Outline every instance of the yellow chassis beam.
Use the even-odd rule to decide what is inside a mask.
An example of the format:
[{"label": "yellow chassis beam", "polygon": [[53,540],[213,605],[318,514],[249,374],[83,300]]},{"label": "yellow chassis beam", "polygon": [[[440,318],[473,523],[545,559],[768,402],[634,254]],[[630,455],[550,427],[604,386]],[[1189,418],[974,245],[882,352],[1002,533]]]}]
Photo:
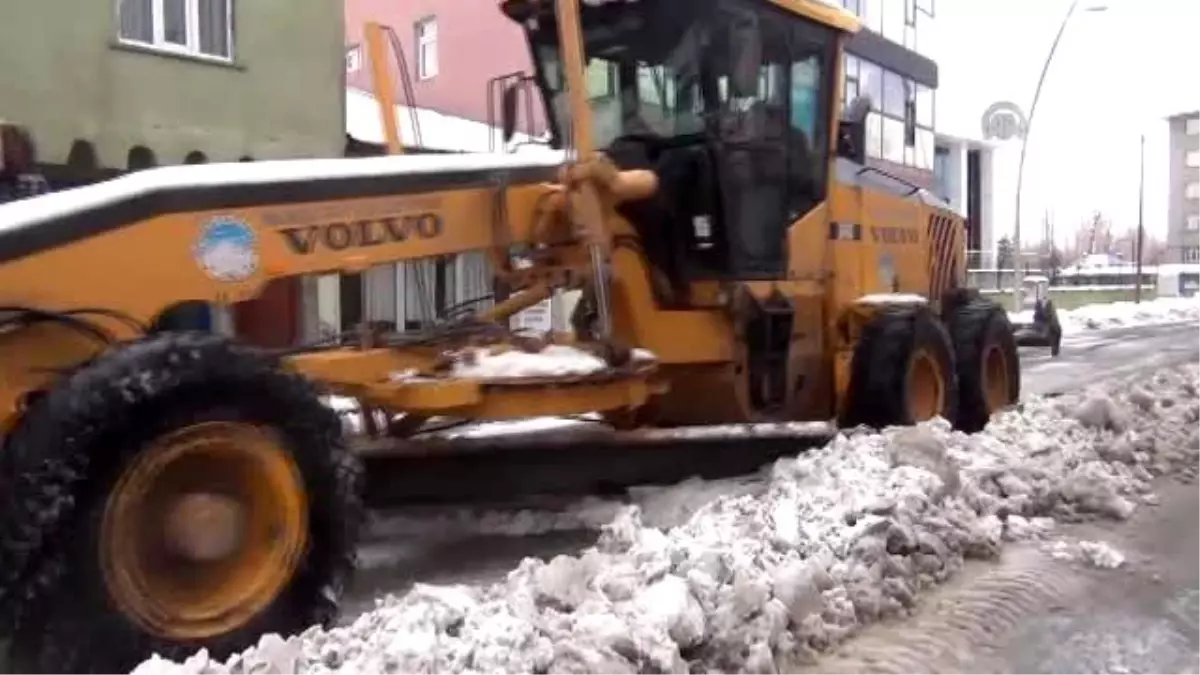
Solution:
[{"label": "yellow chassis beam", "polygon": [[342,349],[293,355],[285,359],[290,368],[322,384],[333,393],[358,399],[367,405],[420,416],[447,416],[489,420],[544,416],[558,416],[641,407],[653,396],[667,392],[667,384],[653,364],[640,364],[586,376],[525,378],[498,380],[480,380],[443,377],[393,377],[389,374],[409,371],[430,372],[436,360],[435,350],[357,349]]}]

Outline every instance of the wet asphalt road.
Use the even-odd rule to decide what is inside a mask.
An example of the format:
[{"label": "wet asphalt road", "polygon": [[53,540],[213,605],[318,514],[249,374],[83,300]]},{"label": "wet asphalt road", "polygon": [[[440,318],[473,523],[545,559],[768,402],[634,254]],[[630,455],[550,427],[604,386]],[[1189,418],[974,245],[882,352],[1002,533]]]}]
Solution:
[{"label": "wet asphalt road", "polygon": [[837,652],[794,672],[838,673],[1200,673],[1200,602],[1200,494],[1194,484],[1180,484],[1164,478],[1156,487],[1161,500],[1158,506],[1140,508],[1128,523],[1098,522],[1057,528],[1054,537],[1107,542],[1126,555],[1126,563],[1118,569],[1100,569],[1077,562],[1052,559],[1037,542],[1007,546],[999,562],[970,562],[959,577],[923,597],[916,614],[904,620],[871,626]]},{"label": "wet asphalt road", "polygon": [[1048,348],[1024,348],[1020,350],[1022,369],[1022,391],[1025,396],[1055,394],[1082,387],[1095,380],[1181,363],[1200,361],[1200,328],[1194,323],[1113,329],[1065,336],[1060,356],[1051,358]]}]

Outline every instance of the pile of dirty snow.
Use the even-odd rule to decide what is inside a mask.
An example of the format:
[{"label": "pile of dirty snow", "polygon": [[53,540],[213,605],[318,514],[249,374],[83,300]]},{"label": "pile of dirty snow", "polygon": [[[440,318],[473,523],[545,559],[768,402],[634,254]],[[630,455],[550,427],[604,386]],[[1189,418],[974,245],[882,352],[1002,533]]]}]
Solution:
[{"label": "pile of dirty snow", "polygon": [[[288,640],[266,635],[260,645],[219,664],[202,652],[182,666],[157,658],[141,664],[137,673],[212,672],[400,672],[491,673],[776,672],[841,643],[871,622],[910,613],[921,591],[950,577],[970,558],[991,558],[1007,540],[1049,538],[1057,522],[1093,517],[1127,518],[1141,503],[1152,502],[1151,480],[1162,473],[1195,479],[1200,445],[1196,364],[1051,400],[1035,399],[997,416],[984,432],[968,437],[938,420],[917,427],[843,433],[826,446],[776,463],[762,492],[721,496],[697,509],[681,525],[665,530],[645,527],[640,508],[630,506],[604,527],[596,545],[577,556],[559,556],[547,562],[528,558],[502,582],[484,587],[419,585],[401,597],[387,597],[348,626],[325,631],[316,627]],[[1094,546],[1082,555],[1111,566],[1113,558]]]},{"label": "pile of dirty snow", "polygon": [[[609,364],[599,357],[580,348],[568,345],[549,344],[535,352],[512,349],[494,351],[488,348],[473,348],[455,353],[449,375],[456,378],[488,380],[526,378],[584,376],[602,372],[610,368]],[[634,349],[630,356],[636,361],[651,361],[655,359],[652,353],[642,349]]]},{"label": "pile of dirty snow", "polygon": [[[1101,329],[1200,321],[1200,298],[1164,297],[1137,303],[1127,301],[1091,304],[1071,310],[1058,309],[1059,319],[1065,335]],[[1010,320],[1016,323],[1033,323],[1033,310],[1024,310],[1019,312],[1009,312]]]},{"label": "pile of dirty snow", "polygon": [[[607,362],[586,350],[568,345],[548,344],[535,351],[507,348],[471,347],[448,353],[448,376],[453,378],[483,380],[501,380],[581,377],[600,373],[612,368]],[[341,418],[344,433],[352,435],[363,434],[364,428],[361,406],[356,399],[342,396],[326,396],[321,400]],[[517,432],[517,426],[522,431],[555,427],[555,422],[537,422],[547,418],[537,418],[512,427],[511,423],[500,423],[489,429],[479,428],[489,423],[480,423],[457,431],[453,437],[475,437]],[[436,377],[420,376],[414,369],[390,374],[393,381],[414,383],[436,381]],[[637,348],[630,351],[630,359],[635,364],[654,363],[658,358],[648,350]],[[374,414],[376,425],[380,428],[387,428],[388,414],[377,410]],[[579,425],[575,422],[568,422],[567,426]],[[501,427],[508,427],[506,431],[500,431]]]}]

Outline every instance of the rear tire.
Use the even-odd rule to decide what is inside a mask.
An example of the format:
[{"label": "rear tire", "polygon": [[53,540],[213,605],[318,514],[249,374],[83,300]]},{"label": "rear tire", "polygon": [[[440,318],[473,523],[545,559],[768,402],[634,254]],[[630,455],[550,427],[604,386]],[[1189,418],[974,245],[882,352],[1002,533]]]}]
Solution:
[{"label": "rear tire", "polygon": [[998,303],[981,298],[957,307],[950,317],[950,331],[958,361],[957,365],[960,395],[958,429],[971,433],[982,430],[995,412],[1018,401],[1020,397],[1021,376],[1018,352],[1012,327],[1005,310]]},{"label": "rear tire", "polygon": [[877,428],[895,425],[910,425],[935,416],[943,417],[953,423],[957,416],[958,396],[954,354],[948,333],[939,320],[925,307],[885,307],[874,316],[864,329],[854,353],[850,386],[845,413],[841,421],[842,426],[866,425]]},{"label": "rear tire", "polygon": [[[3,605],[14,665],[31,672],[127,672],[153,653],[180,660],[203,647],[219,659],[253,644],[264,631],[291,635],[315,624],[329,626],[336,617],[338,599],[355,562],[355,545],[362,520],[361,473],[356,459],[343,448],[339,420],[319,399],[313,387],[300,376],[281,370],[277,361],[264,353],[217,336],[189,333],[163,333],[105,354],[62,380],[24,419],[5,450],[11,454],[0,482],[6,510],[0,528],[0,556],[24,563],[4,576]],[[220,619],[197,630],[180,614],[154,626],[134,610],[112,574],[110,553],[119,537],[102,537],[114,520],[113,497],[155,448],[154,442],[176,432],[205,428],[267,429],[276,444],[265,450],[257,446],[242,453],[251,464],[274,452],[289,469],[275,476],[291,476],[301,502],[281,500],[275,513],[298,513],[288,504],[306,504],[292,526],[303,534],[287,555],[291,563],[272,566],[277,558],[250,560],[243,569],[271,570],[274,584],[237,610],[237,620]],[[257,480],[260,475],[250,472],[240,485],[250,486],[251,498],[276,499],[278,485]],[[211,493],[221,495],[228,481],[219,464],[203,464],[215,478]],[[219,446],[208,457],[225,457],[218,452],[238,453],[225,436],[204,437]],[[37,542],[21,535],[32,527],[40,528]],[[242,601],[227,585],[213,590]],[[153,473],[148,486],[169,484]],[[266,532],[276,532],[277,522],[269,519]],[[212,462],[201,455],[190,461]]]}]

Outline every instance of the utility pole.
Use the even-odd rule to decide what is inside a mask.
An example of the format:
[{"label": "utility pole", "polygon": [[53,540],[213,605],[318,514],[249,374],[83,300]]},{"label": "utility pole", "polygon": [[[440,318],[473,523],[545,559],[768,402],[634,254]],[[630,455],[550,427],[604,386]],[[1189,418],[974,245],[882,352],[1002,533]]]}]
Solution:
[{"label": "utility pole", "polygon": [[[1021,199],[1024,169],[1029,139],[1029,133],[1047,74],[1065,30],[1076,10],[1079,0],[1073,0],[1060,25],[1043,64],[1034,92],[1024,130],[1018,163],[1015,197],[1015,215],[1013,241],[1015,252],[1015,269],[1013,301],[1015,311],[1022,310],[1022,287],[1023,269],[1020,263],[1022,247],[1021,230]],[[1108,9],[1104,4],[1085,8],[1085,12],[1103,12]]]},{"label": "utility pole", "polygon": [[1145,136],[1144,131],[1140,138],[1139,184],[1138,205],[1138,220],[1135,249],[1135,303],[1140,303],[1142,294],[1142,268],[1144,229],[1144,181],[1145,159]]}]

